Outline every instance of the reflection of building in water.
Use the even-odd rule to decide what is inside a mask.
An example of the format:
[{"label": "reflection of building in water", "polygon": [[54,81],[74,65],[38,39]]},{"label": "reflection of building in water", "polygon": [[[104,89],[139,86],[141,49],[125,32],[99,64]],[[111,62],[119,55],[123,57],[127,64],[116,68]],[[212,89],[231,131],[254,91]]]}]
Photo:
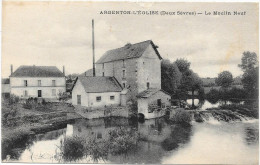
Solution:
[{"label": "reflection of building in water", "polygon": [[138,131],[142,139],[152,142],[159,143],[161,142],[168,137],[171,133],[171,131],[170,126],[165,123],[163,118],[158,118],[154,119],[146,120],[145,123],[139,123],[138,126]]},{"label": "reflection of building in water", "polygon": [[109,137],[109,131],[120,127],[129,127],[129,123],[127,118],[97,118],[99,119],[94,119],[90,120],[82,119],[76,120],[74,124],[72,125],[73,127],[73,136],[77,136],[81,137],[92,138],[107,140]]}]

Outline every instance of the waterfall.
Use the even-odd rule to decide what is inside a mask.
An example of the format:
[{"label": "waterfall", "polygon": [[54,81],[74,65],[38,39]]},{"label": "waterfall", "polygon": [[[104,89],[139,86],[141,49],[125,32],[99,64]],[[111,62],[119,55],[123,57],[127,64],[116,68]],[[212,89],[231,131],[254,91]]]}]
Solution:
[{"label": "waterfall", "polygon": [[246,121],[251,120],[253,119],[242,114],[228,110],[210,110],[202,111],[198,110],[196,111],[190,111],[193,121],[200,123],[204,122],[208,122],[214,124],[221,122],[219,121],[226,122],[234,122],[241,121],[245,122]]}]

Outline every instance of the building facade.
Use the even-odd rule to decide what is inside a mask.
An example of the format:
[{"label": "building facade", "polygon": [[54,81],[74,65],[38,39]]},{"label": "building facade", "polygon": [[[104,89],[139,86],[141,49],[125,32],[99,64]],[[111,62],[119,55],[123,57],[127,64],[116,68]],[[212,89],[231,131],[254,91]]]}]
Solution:
[{"label": "building facade", "polygon": [[138,99],[138,113],[143,114],[145,118],[149,119],[153,118],[157,118],[162,116],[166,114],[165,113],[166,108],[171,106],[171,102],[170,101],[171,97],[167,92],[163,91],[164,90],[150,88],[150,89],[140,93],[137,95]]},{"label": "building facade", "polygon": [[15,72],[11,73],[10,80],[10,93],[20,97],[26,99],[30,97],[34,97],[54,100],[58,99],[60,94],[66,91],[66,85],[65,76],[57,67],[53,66],[20,66]]},{"label": "building facade", "polygon": [[114,77],[91,77],[81,76],[83,77],[78,77],[72,91],[72,104],[75,105],[87,107],[100,108],[107,106],[114,105],[121,105],[122,89],[120,85]]},{"label": "building facade", "polygon": [[123,88],[128,89],[127,100],[134,98],[135,99],[137,94],[141,92],[150,88],[156,88],[161,89],[161,62],[160,62],[162,58],[157,50],[157,46],[150,40],[134,44],[128,44],[120,48],[107,51],[96,63],[96,76],[112,76],[116,78]]}]

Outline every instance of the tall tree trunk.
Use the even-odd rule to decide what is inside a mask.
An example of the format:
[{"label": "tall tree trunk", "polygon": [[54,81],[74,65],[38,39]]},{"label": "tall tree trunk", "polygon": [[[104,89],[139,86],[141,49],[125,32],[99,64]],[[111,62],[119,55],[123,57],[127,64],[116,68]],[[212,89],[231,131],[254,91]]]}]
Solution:
[{"label": "tall tree trunk", "polygon": [[195,107],[194,102],[194,90],[192,90],[192,109]]}]

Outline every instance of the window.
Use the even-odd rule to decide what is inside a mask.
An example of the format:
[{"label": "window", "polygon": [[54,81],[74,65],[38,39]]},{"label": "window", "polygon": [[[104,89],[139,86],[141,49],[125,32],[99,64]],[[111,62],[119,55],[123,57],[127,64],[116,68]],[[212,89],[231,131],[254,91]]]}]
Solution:
[{"label": "window", "polygon": [[115,98],[115,96],[110,96],[110,100],[114,100]]},{"label": "window", "polygon": [[96,101],[99,102],[101,101],[101,96],[97,96],[99,97],[96,97]]},{"label": "window", "polygon": [[77,104],[80,105],[81,105],[81,95],[77,95]]},{"label": "window", "polygon": [[97,139],[102,139],[102,134],[103,133],[99,132],[97,134]]},{"label": "window", "polygon": [[104,71],[102,74],[103,78],[105,75]]},{"label": "window", "polygon": [[52,80],[52,86],[56,86],[56,81],[54,80]]},{"label": "window", "polygon": [[157,106],[159,107],[163,106],[162,105],[161,99],[157,99]]},{"label": "window", "polygon": [[52,89],[52,96],[56,96],[56,89]]},{"label": "window", "polygon": [[125,78],[125,70],[123,70],[123,78]]},{"label": "window", "polygon": [[29,85],[27,84],[27,80],[24,80],[24,86],[25,86]]},{"label": "window", "polygon": [[104,64],[103,62],[102,67],[104,70]]},{"label": "window", "polygon": [[123,67],[125,67],[125,60],[123,60]]},{"label": "window", "polygon": [[125,82],[124,84],[123,82],[123,88],[127,87],[126,86]]},{"label": "window", "polygon": [[24,92],[24,96],[27,97],[28,95],[28,91],[26,89]]},{"label": "window", "polygon": [[149,81],[148,83],[147,81],[147,89],[149,89],[150,85]]},{"label": "window", "polygon": [[38,80],[38,86],[41,86],[41,80]]}]

